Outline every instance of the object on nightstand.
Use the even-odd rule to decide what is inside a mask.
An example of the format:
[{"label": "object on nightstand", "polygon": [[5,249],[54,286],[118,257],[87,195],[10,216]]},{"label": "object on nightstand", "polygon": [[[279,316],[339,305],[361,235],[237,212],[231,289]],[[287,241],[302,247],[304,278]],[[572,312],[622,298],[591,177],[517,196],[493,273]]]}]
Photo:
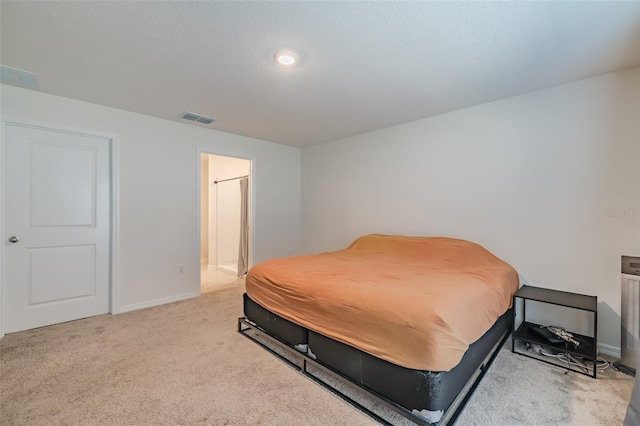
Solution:
[{"label": "object on nightstand", "polygon": [[562,328],[558,327],[549,326],[545,327],[552,333],[561,339],[568,342],[574,344],[577,348],[580,344],[580,342],[575,339],[573,335]]},{"label": "object on nightstand", "polygon": [[563,339],[549,330],[546,326],[529,326],[529,330],[538,335],[542,337],[551,343],[559,343],[563,342]]}]

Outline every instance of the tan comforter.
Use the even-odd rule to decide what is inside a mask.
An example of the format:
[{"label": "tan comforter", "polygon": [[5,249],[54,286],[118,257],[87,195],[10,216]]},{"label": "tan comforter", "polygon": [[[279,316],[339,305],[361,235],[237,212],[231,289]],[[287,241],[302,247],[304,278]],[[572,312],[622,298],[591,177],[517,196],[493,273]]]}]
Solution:
[{"label": "tan comforter", "polygon": [[313,255],[273,259],[254,266],[247,275],[246,284],[247,294],[257,303],[288,320],[400,366],[419,370],[448,371],[458,363],[469,345],[481,337],[511,305],[513,295],[518,289],[518,276],[514,269],[479,245],[467,241],[440,237],[418,237],[367,235],[356,240],[347,249]]}]

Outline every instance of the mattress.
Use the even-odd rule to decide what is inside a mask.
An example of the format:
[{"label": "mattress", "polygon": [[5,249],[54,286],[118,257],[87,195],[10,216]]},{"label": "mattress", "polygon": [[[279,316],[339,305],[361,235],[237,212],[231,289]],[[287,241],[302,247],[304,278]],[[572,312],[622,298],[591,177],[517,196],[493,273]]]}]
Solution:
[{"label": "mattress", "polygon": [[518,276],[513,268],[479,245],[467,241],[442,237],[419,237],[369,235],[358,238],[347,249],[313,255],[273,259],[254,266],[247,275],[246,287],[249,297],[263,307],[287,320],[386,361],[406,368],[430,371],[448,371],[457,365],[470,345],[481,337],[511,305],[513,295],[518,287]]}]

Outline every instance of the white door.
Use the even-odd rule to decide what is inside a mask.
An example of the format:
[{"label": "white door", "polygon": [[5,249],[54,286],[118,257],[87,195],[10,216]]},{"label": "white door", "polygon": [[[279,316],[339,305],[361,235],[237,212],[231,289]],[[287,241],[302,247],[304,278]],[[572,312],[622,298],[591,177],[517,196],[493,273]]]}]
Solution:
[{"label": "white door", "polygon": [[6,196],[5,203],[5,245],[6,263],[4,308],[7,332],[13,332],[106,313],[109,309],[110,263],[110,139],[11,124],[6,124],[5,167]]}]

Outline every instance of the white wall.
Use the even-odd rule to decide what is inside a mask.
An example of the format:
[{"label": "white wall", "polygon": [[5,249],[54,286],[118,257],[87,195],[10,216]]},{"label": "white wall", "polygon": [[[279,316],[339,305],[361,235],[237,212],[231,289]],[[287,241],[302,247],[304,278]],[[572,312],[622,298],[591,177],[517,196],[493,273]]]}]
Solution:
[{"label": "white wall", "polygon": [[303,250],[313,252],[342,248],[359,235],[373,233],[451,236],[476,241],[514,266],[531,285],[595,295],[601,303],[599,311],[599,341],[614,348],[620,347],[620,255],[640,255],[640,71],[636,68],[482,105],[309,148],[303,149]]},{"label": "white wall", "polygon": [[[93,130],[117,135],[119,144],[117,161],[119,177],[118,210],[119,225],[118,234],[119,249],[116,304],[121,312],[194,296],[199,293],[200,252],[198,242],[199,150],[252,159],[254,165],[255,219],[254,262],[298,252],[300,245],[300,149],[128,112],[9,86],[1,85],[2,115],[61,125]],[[185,264],[184,275],[177,274],[177,264]]]}]

